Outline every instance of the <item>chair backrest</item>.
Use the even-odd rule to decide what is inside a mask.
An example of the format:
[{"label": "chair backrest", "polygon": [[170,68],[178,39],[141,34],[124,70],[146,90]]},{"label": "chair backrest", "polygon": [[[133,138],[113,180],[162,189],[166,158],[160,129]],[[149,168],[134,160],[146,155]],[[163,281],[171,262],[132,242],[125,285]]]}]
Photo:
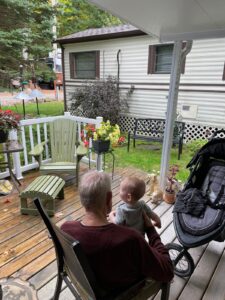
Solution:
[{"label": "chair backrest", "polygon": [[[82,299],[87,300],[124,300],[139,299],[135,297],[146,282],[143,279],[135,283],[129,287],[123,290],[108,293],[99,285],[86,257],[79,242],[61,230],[51,222],[42,205],[38,197],[34,202],[52,238],[55,248],[58,268],[58,272],[60,275],[64,273],[63,279],[65,280],[66,275],[69,277]],[[165,283],[162,287],[162,291],[161,300],[168,300],[169,294],[169,284]],[[148,298],[157,291],[153,286],[153,292],[149,291]],[[145,291],[144,294],[146,296]]]},{"label": "chair backrest", "polygon": [[58,119],[51,122],[50,123],[50,144],[51,148],[52,162],[76,162],[75,151],[76,151],[77,135],[77,124],[74,120],[66,119],[62,118],[64,119]]},{"label": "chair backrest", "polygon": [[39,199],[35,199],[34,203],[38,210],[52,238],[55,248],[58,266],[58,272],[63,273],[65,270],[73,285],[75,286],[79,293],[85,299],[95,300],[96,298],[93,288],[97,290],[97,286],[96,282],[95,277],[90,267],[86,257],[83,251],[79,242],[61,230],[55,225],[51,222],[48,216],[40,203]]}]

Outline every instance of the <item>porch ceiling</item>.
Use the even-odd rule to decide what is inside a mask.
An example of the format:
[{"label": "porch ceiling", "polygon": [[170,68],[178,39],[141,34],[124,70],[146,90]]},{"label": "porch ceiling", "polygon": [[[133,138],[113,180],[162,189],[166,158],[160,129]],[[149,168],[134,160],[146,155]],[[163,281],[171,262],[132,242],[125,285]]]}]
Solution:
[{"label": "porch ceiling", "polygon": [[204,38],[208,38],[225,37],[225,0],[142,0],[88,0],[91,2],[132,24],[143,31],[149,34],[157,37],[162,41],[169,41],[190,40]]}]

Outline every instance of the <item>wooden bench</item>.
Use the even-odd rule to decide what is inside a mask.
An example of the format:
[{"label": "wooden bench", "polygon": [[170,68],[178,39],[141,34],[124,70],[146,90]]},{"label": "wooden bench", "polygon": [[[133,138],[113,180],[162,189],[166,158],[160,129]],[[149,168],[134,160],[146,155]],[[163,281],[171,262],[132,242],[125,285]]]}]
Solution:
[{"label": "wooden bench", "polygon": [[[138,140],[152,141],[159,142],[163,142],[163,137],[165,129],[165,119],[140,118],[135,119],[135,124],[133,132],[129,132],[128,135],[128,143],[127,150],[129,153],[130,143],[130,139],[133,139],[133,147],[135,147],[135,141]],[[185,123],[180,121],[175,121],[175,124],[173,138],[173,145],[178,145],[178,158],[179,160],[182,153],[183,142],[185,127]]]},{"label": "wooden bench", "polygon": [[28,203],[28,198],[34,199],[39,198],[42,202],[45,207],[47,212],[49,216],[53,216],[55,212],[55,198],[58,196],[59,199],[64,199],[64,189],[65,181],[61,178],[57,176],[48,175],[46,176],[40,176],[35,179],[25,190],[21,192],[20,197],[20,202],[21,206],[20,210],[22,214],[39,215],[37,210],[32,204],[34,203]]}]

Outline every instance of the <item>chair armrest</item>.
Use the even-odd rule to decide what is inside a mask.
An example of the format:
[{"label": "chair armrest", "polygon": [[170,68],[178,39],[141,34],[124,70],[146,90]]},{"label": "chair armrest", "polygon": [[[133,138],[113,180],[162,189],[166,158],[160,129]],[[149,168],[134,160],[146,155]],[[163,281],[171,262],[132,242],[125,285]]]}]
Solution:
[{"label": "chair armrest", "polygon": [[28,154],[32,156],[36,157],[41,155],[44,149],[44,145],[48,142],[46,141],[42,142],[41,143],[36,145]]},{"label": "chair armrest", "polygon": [[76,152],[77,156],[83,156],[87,154],[87,148],[85,147],[83,142],[80,142],[79,146],[77,147]]}]

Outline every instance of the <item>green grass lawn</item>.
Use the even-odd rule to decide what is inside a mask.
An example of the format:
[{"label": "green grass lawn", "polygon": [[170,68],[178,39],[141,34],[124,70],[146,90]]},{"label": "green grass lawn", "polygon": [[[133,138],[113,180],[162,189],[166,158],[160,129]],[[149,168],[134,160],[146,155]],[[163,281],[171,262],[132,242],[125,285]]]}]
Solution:
[{"label": "green grass lawn", "polygon": [[[45,102],[39,103],[39,107],[40,117],[43,116],[51,116],[62,115],[64,112],[64,103],[61,101],[52,101],[50,102]],[[26,117],[27,118],[29,118],[38,117],[37,112],[37,108],[36,103],[28,103],[25,105]],[[22,116],[23,114],[23,108],[22,104],[17,104],[13,106],[4,106],[1,108],[5,110],[8,109],[12,110],[18,113]]]},{"label": "green grass lawn", "polygon": [[[155,173],[160,170],[161,154],[162,149],[162,145],[158,143],[154,143],[142,144],[138,141],[136,148],[130,147],[130,152],[127,152],[127,146],[118,147],[114,148],[115,160],[115,166],[118,167],[123,167],[121,168],[132,166],[136,168],[141,169],[149,173]],[[183,145],[183,152],[180,160],[177,159],[178,151],[177,147],[171,149],[171,154],[170,165],[175,164],[179,165],[179,171],[176,178],[184,182],[186,181],[189,175],[189,171],[186,167],[187,163],[190,161],[198,147],[195,146],[196,142],[191,143]],[[111,160],[110,156],[108,154],[107,161],[110,169]]]}]

